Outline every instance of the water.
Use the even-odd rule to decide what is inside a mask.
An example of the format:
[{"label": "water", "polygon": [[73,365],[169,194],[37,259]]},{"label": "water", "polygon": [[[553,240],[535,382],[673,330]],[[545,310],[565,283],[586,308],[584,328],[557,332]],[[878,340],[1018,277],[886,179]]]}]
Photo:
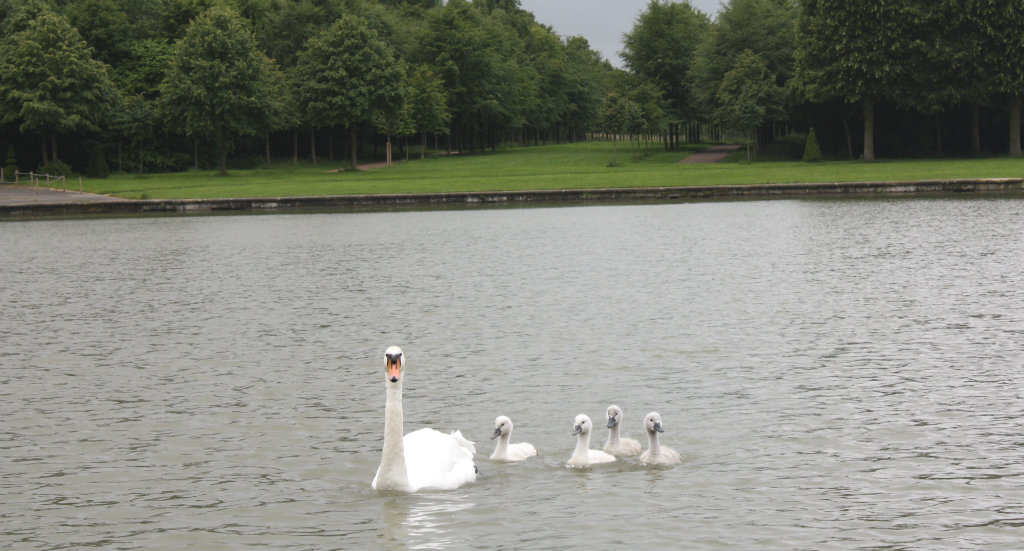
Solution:
[{"label": "water", "polygon": [[[651,549],[1017,549],[1024,524],[1024,352],[1024,202],[1014,198],[905,198],[885,200],[814,200],[504,210],[44,221],[0,224],[0,462],[0,546],[9,549],[522,549],[567,550],[641,546]],[[409,362],[405,391],[406,431],[426,426],[461,430],[478,445],[478,482],[453,491],[380,496],[368,487],[379,461],[384,406],[383,351],[388,344],[403,345]],[[572,419],[582,411],[600,422],[611,402],[625,409],[624,435],[642,440],[642,416],[658,410],[666,422],[662,442],[683,453],[682,465],[648,470],[628,461],[575,471],[563,467],[574,446]],[[515,420],[514,440],[534,443],[542,455],[519,465],[488,462],[494,418],[501,413]]]}]

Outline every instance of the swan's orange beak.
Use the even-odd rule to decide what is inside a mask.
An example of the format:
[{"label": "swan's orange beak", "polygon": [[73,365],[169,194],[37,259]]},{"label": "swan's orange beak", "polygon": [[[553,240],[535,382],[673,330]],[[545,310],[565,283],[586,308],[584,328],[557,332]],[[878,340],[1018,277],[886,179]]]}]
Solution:
[{"label": "swan's orange beak", "polygon": [[392,382],[398,382],[401,374],[401,359],[397,358],[393,359],[389,358],[387,368],[387,378]]}]

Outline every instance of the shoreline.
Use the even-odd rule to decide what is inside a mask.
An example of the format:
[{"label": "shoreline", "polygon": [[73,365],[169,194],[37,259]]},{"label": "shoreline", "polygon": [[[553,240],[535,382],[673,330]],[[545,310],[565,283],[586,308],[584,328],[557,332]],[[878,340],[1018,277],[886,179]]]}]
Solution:
[{"label": "shoreline", "polygon": [[765,184],[721,186],[696,186],[465,192],[247,198],[130,200],[97,195],[97,200],[60,201],[58,189],[53,200],[26,202],[0,201],[0,219],[124,215],[224,213],[353,210],[434,207],[487,207],[538,204],[574,204],[648,201],[655,202],[743,199],[758,199],[845,195],[862,196],[949,193],[999,193],[1024,191],[1024,178],[998,178],[876,182]]}]

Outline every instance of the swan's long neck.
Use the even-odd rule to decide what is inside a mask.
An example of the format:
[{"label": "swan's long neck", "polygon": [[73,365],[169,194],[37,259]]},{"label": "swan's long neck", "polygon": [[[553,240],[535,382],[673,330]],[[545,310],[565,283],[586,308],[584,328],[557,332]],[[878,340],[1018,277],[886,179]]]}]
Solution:
[{"label": "swan's long neck", "polygon": [[403,435],[402,380],[394,383],[387,381],[387,398],[385,414],[385,430],[381,464],[378,470],[377,488],[387,490],[406,490],[409,484],[404,450]]},{"label": "swan's long neck", "polygon": [[584,461],[588,461],[589,455],[589,448],[590,432],[581,432],[578,436],[577,444],[573,453],[573,459],[579,459]]},{"label": "swan's long neck", "polygon": [[660,444],[659,439],[658,432],[654,431],[648,431],[649,449],[650,455],[653,457],[660,455]]},{"label": "swan's long neck", "polygon": [[617,423],[610,428],[606,445],[613,447],[618,447],[620,442],[619,431],[619,424]]},{"label": "swan's long neck", "polygon": [[507,457],[508,448],[510,440],[511,433],[504,433],[499,436],[495,451],[496,457],[502,458]]}]

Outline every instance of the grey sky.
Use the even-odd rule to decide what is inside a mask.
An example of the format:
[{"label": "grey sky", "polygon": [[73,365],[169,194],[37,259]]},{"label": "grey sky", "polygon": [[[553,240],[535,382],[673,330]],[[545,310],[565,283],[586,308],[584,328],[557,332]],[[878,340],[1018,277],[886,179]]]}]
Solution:
[{"label": "grey sky", "polygon": [[[615,65],[621,67],[622,63],[618,53],[622,46],[622,35],[631,30],[636,18],[648,6],[649,0],[520,0],[522,8],[533,13],[539,22],[550,26],[562,37],[581,35],[588,40],[592,49],[601,52],[603,56]],[[695,8],[707,14],[713,19],[719,10],[722,0],[690,0],[690,4]]]}]

